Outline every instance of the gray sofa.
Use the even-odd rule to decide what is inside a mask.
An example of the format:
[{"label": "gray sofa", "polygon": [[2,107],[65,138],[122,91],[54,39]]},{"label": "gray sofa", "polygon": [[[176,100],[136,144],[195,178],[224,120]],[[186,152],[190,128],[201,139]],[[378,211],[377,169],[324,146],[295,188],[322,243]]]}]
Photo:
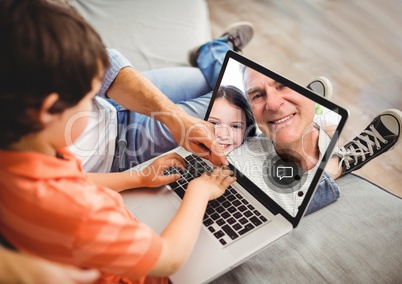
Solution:
[{"label": "gray sofa", "polygon": [[[355,175],[349,175],[336,181],[341,189],[341,199],[327,207],[304,218],[299,225],[292,233],[227,273],[216,279],[213,283],[372,283],[402,283],[402,200],[373,184]],[[211,38],[207,5],[203,0],[150,0],[146,1],[134,0],[71,0],[73,4],[101,35],[107,46],[118,49],[128,58],[137,69],[142,71],[156,68],[172,66],[187,66],[187,51]]]}]

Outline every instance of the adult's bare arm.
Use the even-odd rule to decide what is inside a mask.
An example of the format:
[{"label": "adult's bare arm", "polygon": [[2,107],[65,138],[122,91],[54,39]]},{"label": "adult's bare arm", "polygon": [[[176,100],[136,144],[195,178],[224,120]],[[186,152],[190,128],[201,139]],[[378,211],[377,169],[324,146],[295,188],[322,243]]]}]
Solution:
[{"label": "adult's bare arm", "polygon": [[176,141],[186,149],[208,159],[213,163],[217,165],[226,165],[228,164],[225,156],[216,140],[213,126],[205,121],[189,115],[185,111],[175,104],[143,75],[139,72],[131,67],[124,67],[118,74],[106,93],[108,97],[112,99],[129,110],[149,116],[163,123],[168,127]]}]

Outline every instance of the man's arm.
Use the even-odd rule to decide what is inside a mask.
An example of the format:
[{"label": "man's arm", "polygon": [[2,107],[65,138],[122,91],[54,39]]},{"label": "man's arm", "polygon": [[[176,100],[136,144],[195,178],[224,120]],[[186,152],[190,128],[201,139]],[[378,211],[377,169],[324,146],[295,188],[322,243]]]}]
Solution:
[{"label": "man's arm", "polygon": [[125,66],[119,70],[116,76],[106,91],[106,95],[121,105],[128,109],[151,117],[163,123],[168,127],[176,141],[186,149],[210,160],[215,164],[220,165],[220,164],[227,165],[227,160],[220,147],[215,141],[214,129],[212,125],[198,118],[191,116],[175,104],[144,76],[139,72],[130,66]]}]

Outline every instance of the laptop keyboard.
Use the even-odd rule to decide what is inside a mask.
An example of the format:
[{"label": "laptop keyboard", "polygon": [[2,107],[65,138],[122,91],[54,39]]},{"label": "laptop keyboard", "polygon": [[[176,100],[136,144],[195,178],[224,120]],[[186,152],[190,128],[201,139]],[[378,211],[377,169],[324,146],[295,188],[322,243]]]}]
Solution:
[{"label": "laptop keyboard", "polygon": [[[257,210],[233,187],[229,186],[222,196],[214,200],[209,201],[203,220],[203,224],[216,239],[224,246],[229,244],[241,236],[251,231],[269,220]],[[182,199],[187,188],[188,183],[195,178],[201,176],[205,171],[212,172],[213,168],[198,156],[194,155],[190,155],[185,158],[187,166],[184,170],[174,167],[169,168],[165,170],[165,174],[179,173],[182,178],[168,185]]]}]

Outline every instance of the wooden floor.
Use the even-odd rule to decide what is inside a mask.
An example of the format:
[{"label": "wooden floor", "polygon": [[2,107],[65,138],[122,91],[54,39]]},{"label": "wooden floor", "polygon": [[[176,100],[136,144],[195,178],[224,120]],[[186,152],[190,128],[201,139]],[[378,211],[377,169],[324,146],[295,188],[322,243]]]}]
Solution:
[{"label": "wooden floor", "polygon": [[[332,81],[334,89],[333,101],[348,109],[351,114],[340,140],[339,147],[352,139],[367,126],[375,115],[386,109],[393,108],[402,109],[402,1],[398,0],[333,1],[325,0],[207,0],[210,15],[212,35],[218,37],[229,24],[239,21],[249,21],[254,24],[255,34],[252,41],[242,52],[245,56],[304,85],[314,78],[320,76],[326,76]],[[394,149],[377,158],[355,173],[397,194],[402,197],[402,142]]]}]

